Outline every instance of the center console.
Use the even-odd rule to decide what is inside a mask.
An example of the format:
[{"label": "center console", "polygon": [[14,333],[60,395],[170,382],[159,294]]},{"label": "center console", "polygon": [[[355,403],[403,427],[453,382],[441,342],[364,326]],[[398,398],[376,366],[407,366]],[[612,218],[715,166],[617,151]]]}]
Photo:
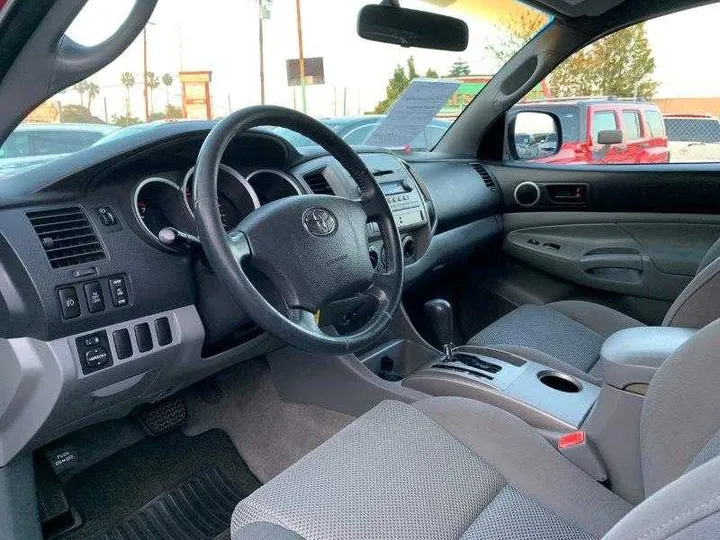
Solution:
[{"label": "center console", "polygon": [[516,415],[535,427],[552,431],[566,431],[576,429],[581,425],[599,396],[600,388],[566,374],[506,352],[489,348],[462,346],[453,349],[450,357],[443,357],[412,374],[402,382],[403,386],[435,396],[456,396],[472,398],[494,405]]}]

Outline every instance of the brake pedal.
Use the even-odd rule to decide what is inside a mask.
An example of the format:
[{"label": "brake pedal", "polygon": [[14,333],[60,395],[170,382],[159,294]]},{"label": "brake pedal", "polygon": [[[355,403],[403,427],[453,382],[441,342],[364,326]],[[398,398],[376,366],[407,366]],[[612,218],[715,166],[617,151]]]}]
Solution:
[{"label": "brake pedal", "polygon": [[171,398],[156,404],[149,409],[139,414],[137,418],[148,435],[155,437],[166,434],[184,424],[187,418],[187,410],[184,401],[178,398]]}]

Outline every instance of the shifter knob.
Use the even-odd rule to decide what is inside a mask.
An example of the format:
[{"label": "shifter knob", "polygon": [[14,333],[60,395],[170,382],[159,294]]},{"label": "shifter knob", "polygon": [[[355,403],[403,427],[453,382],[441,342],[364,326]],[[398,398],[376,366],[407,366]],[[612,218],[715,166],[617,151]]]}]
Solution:
[{"label": "shifter knob", "polygon": [[442,345],[448,360],[451,356],[453,335],[453,312],[451,304],[447,300],[441,299],[434,299],[425,303],[424,308],[425,312],[431,323],[436,336]]}]

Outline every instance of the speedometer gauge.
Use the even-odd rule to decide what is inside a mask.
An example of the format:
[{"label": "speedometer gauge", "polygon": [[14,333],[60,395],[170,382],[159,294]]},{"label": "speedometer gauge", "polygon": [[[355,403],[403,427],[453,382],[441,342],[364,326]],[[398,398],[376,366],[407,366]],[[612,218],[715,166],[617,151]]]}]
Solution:
[{"label": "speedometer gauge", "polygon": [[[218,208],[223,225],[226,231],[233,229],[248,215],[260,206],[258,197],[254,190],[238,172],[221,163],[218,173]],[[183,183],[182,193],[186,209],[192,216],[194,180],[194,167],[186,173]]]}]

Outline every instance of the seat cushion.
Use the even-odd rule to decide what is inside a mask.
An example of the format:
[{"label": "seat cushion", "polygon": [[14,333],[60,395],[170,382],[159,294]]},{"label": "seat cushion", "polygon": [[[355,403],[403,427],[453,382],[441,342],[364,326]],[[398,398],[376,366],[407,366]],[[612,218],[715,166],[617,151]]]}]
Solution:
[{"label": "seat cushion", "polygon": [[602,536],[631,509],[630,505],[593,480],[560,455],[545,439],[518,418],[486,404],[460,398],[435,398],[412,405],[391,401],[381,403],[240,503],[234,513],[231,528],[233,539],[239,539],[245,526],[254,522],[269,522],[308,539],[400,539],[427,540],[489,538],[488,531],[493,530],[491,538],[592,538]]},{"label": "seat cushion", "polygon": [[[562,368],[566,365],[581,373],[587,373],[596,378],[601,378],[602,374],[598,362],[602,345],[606,338],[617,331],[628,328],[643,326],[643,324],[621,313],[601,305],[579,301],[562,301],[541,306],[533,305],[523,305],[484,329],[469,340],[468,345],[500,348],[522,355],[523,350],[518,348],[530,349],[551,357],[550,361],[541,362],[556,368]],[[559,365],[551,360],[559,360]]]}]

